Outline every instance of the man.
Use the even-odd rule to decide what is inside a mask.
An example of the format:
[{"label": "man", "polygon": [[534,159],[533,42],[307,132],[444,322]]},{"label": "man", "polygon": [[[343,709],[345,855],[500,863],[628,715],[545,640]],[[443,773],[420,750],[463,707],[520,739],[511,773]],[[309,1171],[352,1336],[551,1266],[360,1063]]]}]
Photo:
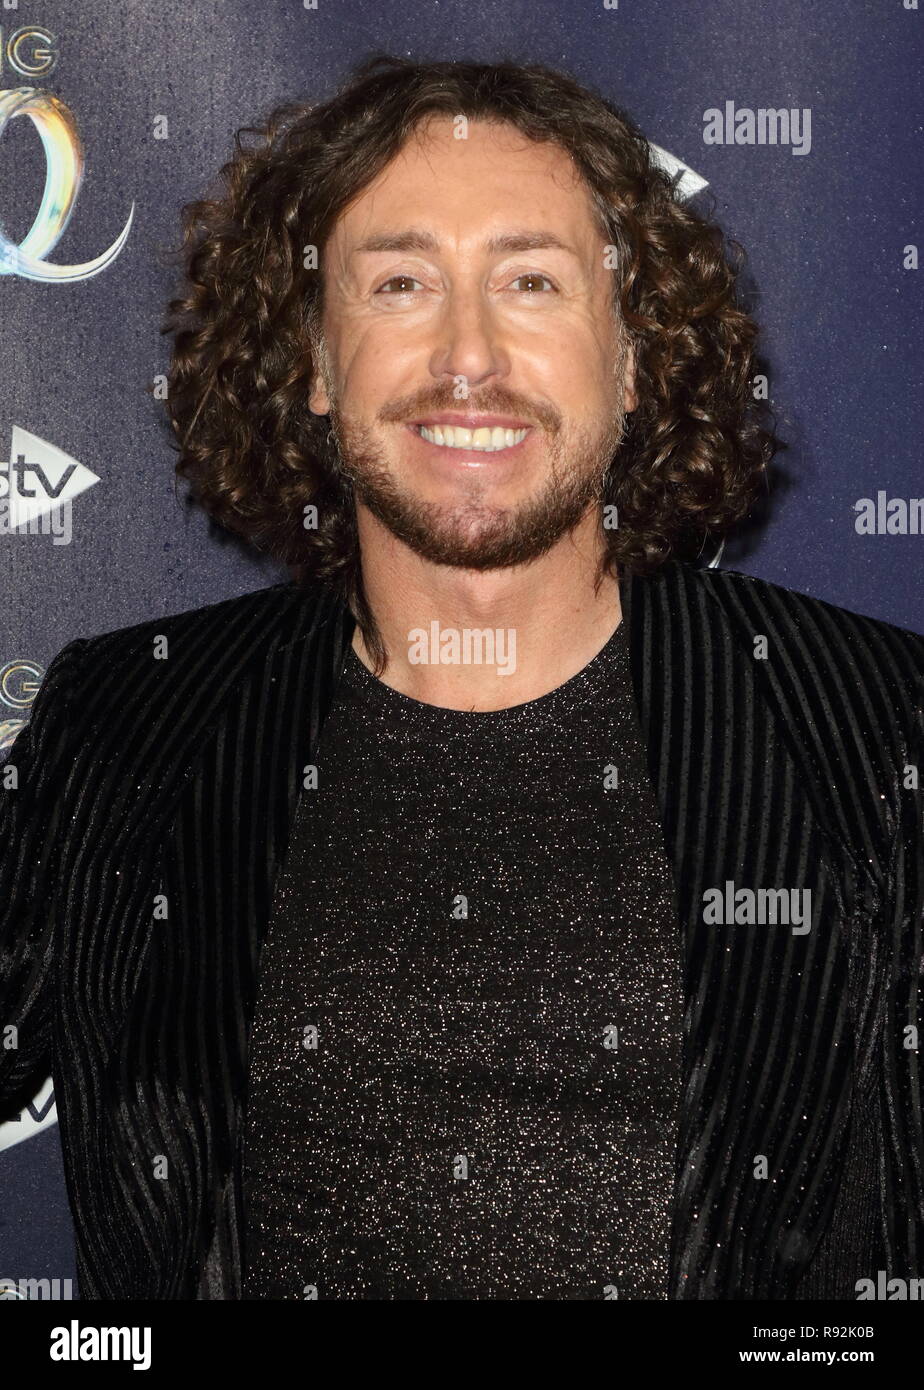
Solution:
[{"label": "man", "polygon": [[297,568],[298,581],[67,646],[50,668],[28,727],[13,748],[2,807],[0,1094],[12,1107],[52,1061],[83,1298],[325,1299],[858,1298],[867,1278],[919,1276],[924,1245],[919,1049],[924,847],[918,776],[924,751],[924,638],[696,559],[748,513],[777,442],[751,400],[754,324],[741,308],[717,230],[681,204],[634,126],[597,97],[548,69],[378,59],[322,107],[287,107],[225,170],[224,190],[188,210],[188,289],[173,303],[170,407],[183,475],[212,516]]}]

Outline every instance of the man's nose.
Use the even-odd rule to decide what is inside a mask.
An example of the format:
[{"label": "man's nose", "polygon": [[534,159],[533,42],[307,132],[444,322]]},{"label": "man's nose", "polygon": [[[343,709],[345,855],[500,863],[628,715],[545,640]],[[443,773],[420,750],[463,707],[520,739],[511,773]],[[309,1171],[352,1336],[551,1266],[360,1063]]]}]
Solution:
[{"label": "man's nose", "polygon": [[490,305],[480,291],[473,289],[455,289],[447,298],[438,317],[436,339],[431,357],[431,373],[436,377],[461,377],[473,385],[493,377],[506,375],[509,369],[509,350],[501,339],[500,328]]}]

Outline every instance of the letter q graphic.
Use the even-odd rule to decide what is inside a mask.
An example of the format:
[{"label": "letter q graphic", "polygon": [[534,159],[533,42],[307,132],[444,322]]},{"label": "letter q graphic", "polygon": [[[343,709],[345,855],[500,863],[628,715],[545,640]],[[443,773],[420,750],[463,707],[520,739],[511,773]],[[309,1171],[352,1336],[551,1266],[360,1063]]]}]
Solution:
[{"label": "letter q graphic", "polygon": [[67,106],[51,93],[27,87],[0,91],[0,138],[11,120],[21,116],[28,116],[36,128],[43,144],[46,162],[46,179],[40,208],[26,237],[18,246],[9,241],[0,226],[0,274],[11,274],[35,281],[67,283],[91,278],[109,266],[119,254],[129,234],[134,212],[134,203],[122,232],[107,250],[93,260],[77,265],[48,265],[44,259],[54,248],[68,225],[83,179],[84,153],[74,117]]}]

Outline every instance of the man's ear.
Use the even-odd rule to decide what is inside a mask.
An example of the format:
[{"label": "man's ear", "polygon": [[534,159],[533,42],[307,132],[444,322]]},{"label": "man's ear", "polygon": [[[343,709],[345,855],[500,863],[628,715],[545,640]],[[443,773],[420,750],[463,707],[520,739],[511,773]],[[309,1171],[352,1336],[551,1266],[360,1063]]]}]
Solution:
[{"label": "man's ear", "polygon": [[309,329],[309,338],[312,360],[311,381],[308,399],[309,408],[313,414],[322,416],[330,413],[331,400],[328,388],[329,370],[326,344],[319,327],[313,326]]},{"label": "man's ear", "polygon": [[308,399],[309,408],[313,414],[322,416],[330,413],[330,401],[322,374],[316,366],[312,376],[311,388]]}]

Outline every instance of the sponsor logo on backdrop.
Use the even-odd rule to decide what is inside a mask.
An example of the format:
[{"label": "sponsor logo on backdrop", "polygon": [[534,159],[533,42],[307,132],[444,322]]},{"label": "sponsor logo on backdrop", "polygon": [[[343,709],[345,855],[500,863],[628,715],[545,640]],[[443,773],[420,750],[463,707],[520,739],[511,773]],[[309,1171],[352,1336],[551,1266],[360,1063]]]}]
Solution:
[{"label": "sponsor logo on backdrop", "polygon": [[28,712],[44,676],[44,668],[36,662],[27,658],[10,660],[0,666],[0,761],[4,757],[17,735],[28,720]]},{"label": "sponsor logo on backdrop", "polygon": [[681,201],[689,200],[708,186],[708,181],[675,156],[652,142],[648,142],[649,151],[655,164],[665,171],[673,181],[675,196]]},{"label": "sponsor logo on backdrop", "polygon": [[[42,26],[32,24],[18,27],[7,34],[0,24],[0,75],[6,68],[22,77],[31,78],[47,76],[57,65],[58,52],[54,35]],[[15,8],[4,1],[4,8]]]},{"label": "sponsor logo on backdrop", "polygon": [[100,481],[99,477],[84,465],[53,444],[15,425],[11,433],[10,461],[0,464],[0,535],[24,531],[30,534],[51,535],[54,545],[69,544],[72,537],[71,504],[74,499]]},{"label": "sponsor logo on backdrop", "polygon": [[[0,223],[0,273],[46,283],[69,283],[91,278],[110,266],[125,245],[133,220],[134,202],[121,233],[105,251],[88,262],[68,265],[49,264],[46,260],[61,238],[71,218],[83,182],[85,155],[75,116],[55,94],[30,86],[20,86],[0,91],[0,139],[11,120],[25,116],[32,122],[41,140],[45,161],[45,184],[40,206],[25,239],[17,245],[7,238]],[[8,68],[14,73],[32,79],[49,75],[57,63],[57,46],[53,35],[40,26],[21,26],[7,36],[0,27],[0,69]]]},{"label": "sponsor logo on backdrop", "polygon": [[36,1135],[57,1122],[57,1117],[53,1085],[53,1079],[50,1075],[44,1081],[39,1089],[23,1110],[4,1123],[0,1124],[0,1152]]}]

